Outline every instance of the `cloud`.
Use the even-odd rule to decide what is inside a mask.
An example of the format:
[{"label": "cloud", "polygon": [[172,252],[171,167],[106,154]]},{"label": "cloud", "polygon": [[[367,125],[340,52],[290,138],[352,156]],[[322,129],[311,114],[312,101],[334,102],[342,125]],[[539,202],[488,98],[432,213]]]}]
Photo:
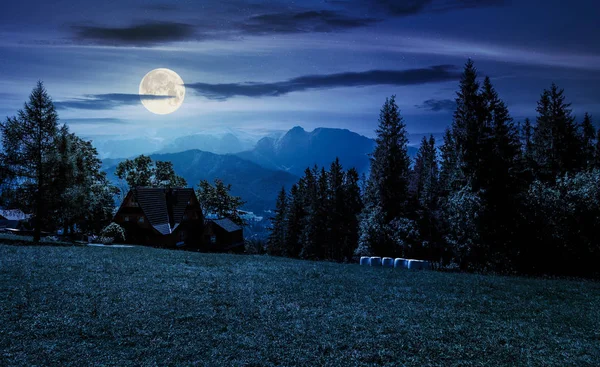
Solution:
[{"label": "cloud", "polygon": [[76,41],[90,42],[100,44],[122,46],[149,46],[157,44],[189,40],[194,38],[195,34],[195,27],[189,24],[173,22],[156,22],[152,21],[126,27],[75,26],[71,27],[74,32],[74,37]]},{"label": "cloud", "polygon": [[453,111],[456,109],[456,105],[455,101],[448,99],[436,100],[438,99],[430,99],[425,101],[420,105],[415,105],[416,108],[424,109],[435,112],[444,111]]},{"label": "cloud", "polygon": [[70,125],[77,125],[100,124],[125,124],[125,121],[117,118],[75,118],[71,119],[61,119],[61,122],[64,122]]},{"label": "cloud", "polygon": [[357,28],[369,25],[378,21],[377,19],[368,17],[354,17],[346,15],[336,11],[326,10],[311,10],[313,11],[293,12],[283,12],[258,15],[250,17],[240,24],[238,31],[243,34],[248,34],[252,35],[259,34],[294,33],[319,32],[330,32],[339,30]]},{"label": "cloud", "polygon": [[98,110],[112,109],[120,106],[129,105],[135,105],[140,103],[140,99],[152,100],[174,98],[170,96],[142,95],[136,94],[124,94],[113,93],[109,94],[103,94],[85,95],[84,98],[78,98],[70,100],[53,102],[57,109],[75,109]]},{"label": "cloud", "polygon": [[447,12],[464,9],[506,5],[507,0],[410,0],[406,1],[390,0],[361,0],[357,1],[333,0],[328,3],[352,9],[361,8],[375,10],[393,17],[401,17],[410,16],[422,13]]},{"label": "cloud", "polygon": [[350,72],[322,75],[307,75],[279,82],[268,83],[252,82],[219,84],[199,83],[186,84],[186,87],[193,89],[199,94],[209,99],[222,100],[237,96],[253,97],[280,96],[293,92],[317,89],[327,89],[341,87],[356,87],[378,85],[412,85],[456,80],[460,78],[460,73],[454,65],[439,65],[428,68],[401,70],[374,70],[362,72]]},{"label": "cloud", "polygon": [[[241,1],[233,6],[217,3],[209,3],[206,8],[197,8],[193,5],[158,4],[142,6],[143,10],[161,14],[167,12],[172,18],[188,19],[184,22],[147,20],[127,26],[120,27],[108,26],[77,25],[70,27],[73,40],[78,43],[118,46],[148,47],[175,42],[232,39],[240,39],[247,36],[307,33],[337,32],[369,26],[390,18],[410,16],[421,13],[444,12],[468,8],[485,7],[503,4],[504,0],[415,0],[407,1],[385,0],[366,0],[350,1],[337,0],[328,2],[325,8],[306,8],[295,6],[284,7],[280,4],[269,2],[262,4]],[[187,16],[192,13],[199,13],[203,17],[191,22]]]}]

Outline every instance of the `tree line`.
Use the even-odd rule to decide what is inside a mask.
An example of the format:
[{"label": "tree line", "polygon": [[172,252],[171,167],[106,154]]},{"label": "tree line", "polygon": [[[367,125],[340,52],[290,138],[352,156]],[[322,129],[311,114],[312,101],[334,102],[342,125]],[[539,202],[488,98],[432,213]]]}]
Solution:
[{"label": "tree line", "polygon": [[52,230],[63,228],[65,233],[73,232],[76,225],[80,231],[98,232],[111,216],[114,205],[113,195],[118,191],[108,180],[105,173],[101,169],[101,163],[96,150],[89,141],[84,140],[69,131],[66,125],[60,125],[55,107],[42,82],[38,82],[24,106],[17,114],[0,123],[0,131],[2,147],[0,154],[0,184],[2,188],[0,199],[1,203],[33,214],[33,224],[34,240],[39,242],[43,229]]},{"label": "tree line", "polygon": [[[339,180],[339,160],[333,163],[330,171],[311,169],[289,193],[284,190],[280,193],[266,249],[272,254],[343,261],[360,255],[397,256],[429,259],[444,267],[455,267],[463,270],[516,273],[597,276],[600,257],[600,133],[595,129],[591,116],[586,113],[578,123],[563,92],[555,83],[542,93],[537,105],[535,122],[528,120],[516,124],[488,76],[481,81],[473,63],[470,59],[466,64],[460,81],[452,123],[445,131],[442,145],[438,148],[433,135],[422,140],[415,161],[411,162],[407,150],[407,131],[394,97],[387,98],[380,112],[375,145],[368,176],[359,183],[356,172],[345,174],[353,178]],[[340,186],[345,199],[338,202]]]}]

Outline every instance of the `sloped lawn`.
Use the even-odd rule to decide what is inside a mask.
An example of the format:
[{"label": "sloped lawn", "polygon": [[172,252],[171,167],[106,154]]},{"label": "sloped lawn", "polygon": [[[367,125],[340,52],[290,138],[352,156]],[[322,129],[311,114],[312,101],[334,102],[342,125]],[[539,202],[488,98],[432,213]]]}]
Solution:
[{"label": "sloped lawn", "polygon": [[307,366],[380,366],[600,366],[600,284],[592,281],[551,280],[408,271],[257,256],[194,253],[146,248],[56,247],[24,247],[0,245],[0,365],[90,365]]}]

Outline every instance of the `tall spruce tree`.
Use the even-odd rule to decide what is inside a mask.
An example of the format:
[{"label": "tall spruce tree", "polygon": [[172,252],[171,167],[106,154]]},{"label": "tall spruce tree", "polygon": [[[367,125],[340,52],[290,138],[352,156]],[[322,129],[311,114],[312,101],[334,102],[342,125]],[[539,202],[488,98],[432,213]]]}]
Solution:
[{"label": "tall spruce tree", "polygon": [[458,166],[461,172],[460,181],[452,186],[461,187],[469,183],[473,190],[479,190],[489,171],[486,161],[490,156],[489,147],[490,127],[485,114],[484,102],[479,92],[480,87],[477,78],[477,71],[472,60],[469,59],[465,66],[459,85],[456,101],[456,109],[453,116],[452,130],[457,157]]},{"label": "tall spruce tree", "polygon": [[592,121],[591,117],[588,113],[584,113],[584,118],[581,125],[583,157],[583,163],[586,170],[594,168],[595,157],[596,141],[596,131]]},{"label": "tall spruce tree", "polygon": [[443,138],[443,144],[440,149],[441,153],[441,157],[439,183],[440,193],[441,197],[447,197],[448,194],[456,190],[460,181],[461,172],[458,166],[458,156],[456,147],[451,129],[447,128],[445,131]]},{"label": "tall spruce tree", "polygon": [[344,255],[343,246],[347,223],[345,223],[346,215],[346,193],[344,184],[345,182],[345,174],[342,166],[337,156],[335,160],[331,165],[328,173],[329,181],[329,207],[327,215],[328,221],[327,226],[329,230],[327,242],[328,242],[330,252],[328,255],[328,259],[342,260]]},{"label": "tall spruce tree", "polygon": [[23,109],[19,110],[16,117],[10,117],[4,122],[0,124],[3,150],[0,160],[4,162],[11,175],[19,180],[27,201],[27,206],[33,211],[34,225],[34,241],[39,242],[41,234],[42,227],[48,220],[49,203],[53,198],[49,195],[54,187],[57,173],[56,167],[59,159],[56,141],[59,132],[58,117],[53,103],[41,81],[39,81],[26,102]]},{"label": "tall spruce tree", "polygon": [[379,123],[376,133],[376,145],[370,159],[371,163],[370,172],[365,194],[365,212],[362,216],[361,231],[361,245],[358,252],[370,252],[380,255],[392,256],[400,252],[392,236],[384,234],[390,231],[381,229],[381,222],[386,226],[393,220],[409,214],[408,202],[409,176],[410,159],[407,152],[407,145],[408,141],[406,129],[395,100],[395,96],[386,99],[380,112]]},{"label": "tall spruce tree", "polygon": [[286,241],[285,245],[287,256],[298,257],[302,249],[302,236],[304,229],[305,218],[306,214],[304,206],[304,199],[302,196],[305,191],[301,186],[303,185],[302,180],[298,184],[294,184],[291,188],[288,202],[288,206],[286,222]]},{"label": "tall spruce tree", "polygon": [[354,252],[358,245],[359,233],[359,217],[363,208],[363,204],[361,196],[361,190],[359,186],[360,179],[358,172],[355,168],[351,168],[344,174],[344,205],[342,225],[342,238],[340,242],[341,257],[339,260],[351,259]]},{"label": "tall spruce tree", "polygon": [[507,107],[499,97],[487,76],[483,84],[482,95],[486,118],[486,125],[489,126],[490,136],[484,138],[488,147],[483,165],[489,168],[480,173],[487,175],[480,179],[484,209],[481,232],[483,232],[482,238],[495,253],[489,255],[488,263],[494,262],[498,266],[506,266],[506,256],[511,252],[513,259],[516,248],[515,240],[518,214],[518,206],[521,194],[524,189],[522,182],[523,177],[521,144],[519,140],[519,132],[509,114]]},{"label": "tall spruce tree", "polygon": [[424,256],[429,258],[440,257],[433,253],[433,248],[439,246],[439,234],[437,222],[439,218],[438,207],[438,201],[440,189],[439,184],[437,154],[435,146],[435,140],[431,134],[429,139],[423,137],[417,156],[413,170],[415,217],[422,242],[429,245],[419,248],[420,252],[415,256]]},{"label": "tall spruce tree", "polygon": [[408,191],[410,159],[407,152],[407,145],[408,141],[406,128],[395,100],[395,96],[386,99],[380,112],[379,123],[376,133],[376,146],[370,160],[371,164],[369,180],[373,196],[384,212],[386,222],[403,215],[407,212],[406,204]]},{"label": "tall spruce tree", "polygon": [[554,82],[549,90],[544,90],[538,103],[537,110],[538,114],[533,136],[533,145],[534,159],[536,163],[536,177],[545,181],[553,181],[556,176],[569,172],[574,172],[581,169],[583,165],[583,152],[575,121],[570,108],[570,103],[565,102],[564,90],[558,88]]},{"label": "tall spruce tree", "polygon": [[594,168],[599,169],[600,169],[600,127],[597,132],[597,137],[595,146],[594,163]]},{"label": "tall spruce tree", "polygon": [[270,233],[267,242],[267,253],[271,255],[287,255],[286,247],[287,227],[286,218],[288,214],[288,200],[285,188],[282,187],[277,198],[276,205],[275,214],[271,219],[271,224]]},{"label": "tall spruce tree", "polygon": [[527,182],[531,181],[533,173],[535,170],[535,165],[533,145],[533,127],[529,118],[526,118],[522,127],[521,132],[522,150],[523,158],[523,162],[524,168],[527,174]]}]

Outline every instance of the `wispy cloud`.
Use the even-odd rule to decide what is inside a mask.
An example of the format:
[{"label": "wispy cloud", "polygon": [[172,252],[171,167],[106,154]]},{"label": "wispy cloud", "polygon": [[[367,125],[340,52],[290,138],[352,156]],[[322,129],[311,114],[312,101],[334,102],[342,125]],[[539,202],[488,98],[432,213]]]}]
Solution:
[{"label": "wispy cloud", "polygon": [[[376,0],[344,1],[336,0],[314,8],[291,5],[285,7],[275,2],[269,2],[259,5],[252,2],[242,1],[235,7],[222,3],[208,3],[207,9],[197,9],[193,4],[177,5],[165,4],[145,5],[142,9],[156,13],[167,12],[172,19],[168,21],[147,20],[126,26],[76,25],[70,28],[73,40],[78,43],[117,46],[149,47],[184,41],[200,41],[244,38],[245,36],[308,33],[342,32],[346,30],[365,27],[378,23],[386,19],[415,15],[420,13],[445,12],[467,8],[484,7],[503,4],[503,0],[416,0],[408,1]],[[197,12],[201,17],[191,21],[183,15]],[[175,16],[188,20],[179,22],[172,21]],[[239,9],[252,9],[243,13]]]},{"label": "wispy cloud", "polygon": [[367,26],[378,21],[378,19],[367,17],[355,17],[347,15],[337,11],[325,10],[310,10],[312,11],[294,12],[286,12],[272,13],[253,16],[247,19],[237,26],[236,31],[243,35],[287,33],[330,32]]},{"label": "wispy cloud", "polygon": [[445,12],[473,8],[479,8],[504,5],[508,2],[505,0],[411,0],[407,1],[389,0],[330,0],[328,3],[346,7],[352,9],[358,8],[371,10],[374,9],[386,14],[397,17],[401,17],[414,15],[422,13]]},{"label": "wispy cloud", "polygon": [[455,101],[448,99],[440,99],[442,100],[434,99],[427,99],[423,103],[419,105],[415,105],[415,107],[420,109],[424,109],[435,112],[444,111],[454,111],[456,107]]},{"label": "wispy cloud", "polygon": [[309,75],[278,82],[267,83],[255,82],[230,83],[222,84],[196,83],[186,84],[186,87],[194,89],[199,94],[209,99],[222,100],[237,96],[254,97],[279,96],[294,92],[318,89],[326,89],[342,87],[357,87],[377,85],[413,85],[457,80],[460,76],[458,69],[452,65],[438,65],[427,68],[400,70],[374,70],[362,72],[350,72],[321,75]]},{"label": "wispy cloud", "polygon": [[61,119],[61,122],[64,122],[70,125],[84,125],[107,124],[127,124],[124,120],[117,118],[75,118],[71,119]]},{"label": "wispy cloud", "polygon": [[126,27],[77,26],[73,26],[74,36],[75,40],[107,45],[146,46],[164,43],[189,40],[195,36],[195,27],[185,23],[169,22],[146,22]]},{"label": "wispy cloud", "polygon": [[64,101],[60,101],[54,102],[57,109],[74,109],[97,110],[113,109],[114,108],[126,105],[134,105],[139,104],[141,99],[153,100],[160,99],[165,99],[174,98],[171,96],[144,95],[134,94],[124,94],[112,93],[110,94],[102,94],[86,95],[82,98],[78,98]]}]

